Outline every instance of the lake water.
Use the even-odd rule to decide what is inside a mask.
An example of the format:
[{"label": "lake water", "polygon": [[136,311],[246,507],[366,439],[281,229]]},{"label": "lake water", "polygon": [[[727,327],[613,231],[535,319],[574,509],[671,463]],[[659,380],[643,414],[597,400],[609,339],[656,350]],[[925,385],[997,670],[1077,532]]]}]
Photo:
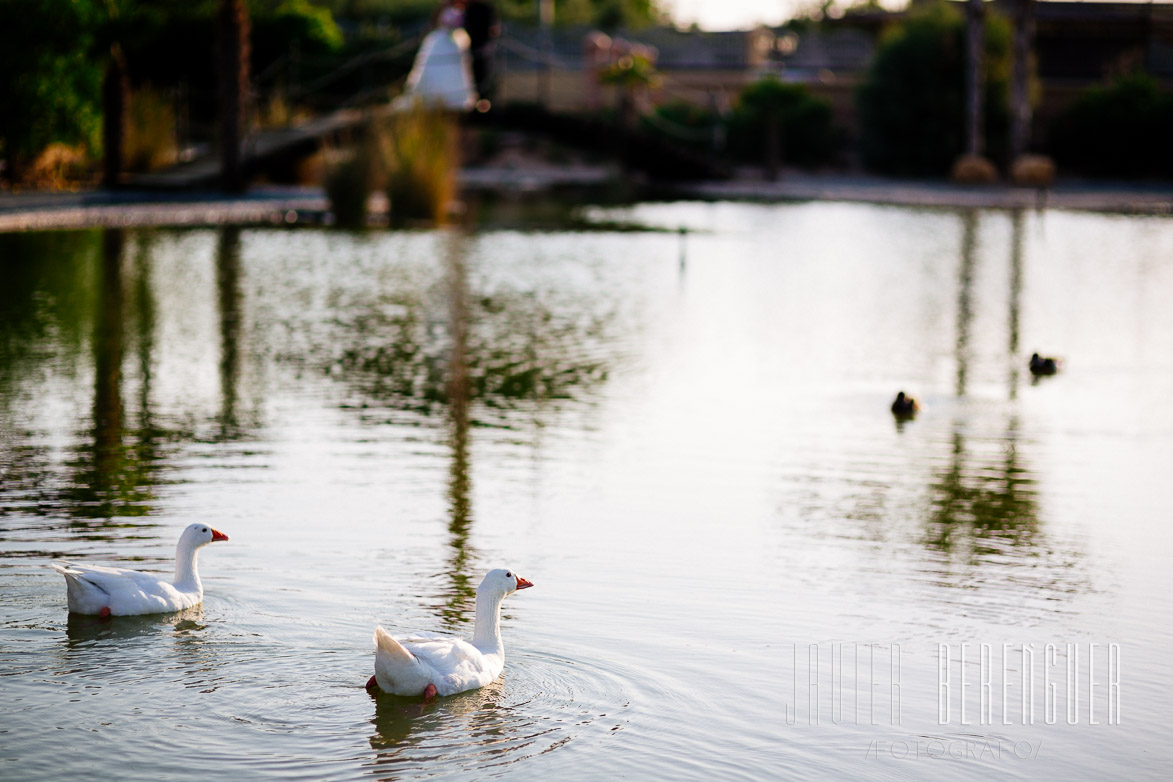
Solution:
[{"label": "lake water", "polygon": [[[781,779],[1171,778],[1173,570],[1173,220],[1062,212],[925,211],[852,204],[661,203],[585,210],[571,229],[345,232],[303,228],[76,232],[0,236],[0,771],[2,779],[240,777],[294,779]],[[470,634],[475,584],[490,567],[512,567],[536,584],[504,603],[505,674],[489,688],[431,702],[367,694],[374,628]],[[213,524],[232,538],[202,551],[205,604],[182,615],[111,619],[69,616],[54,558],[168,571],[179,531],[194,520]],[[1059,375],[1033,380],[1025,365],[1033,350],[1063,357]],[[918,417],[898,423],[887,408],[898,389],[921,399]]]}]

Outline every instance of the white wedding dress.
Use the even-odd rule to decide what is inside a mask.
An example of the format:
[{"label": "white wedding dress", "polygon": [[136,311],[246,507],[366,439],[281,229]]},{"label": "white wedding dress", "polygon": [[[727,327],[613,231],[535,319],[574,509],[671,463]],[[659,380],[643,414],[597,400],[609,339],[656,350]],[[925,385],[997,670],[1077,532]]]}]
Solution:
[{"label": "white wedding dress", "polygon": [[469,51],[469,38],[462,26],[462,12],[449,6],[440,15],[437,27],[424,38],[406,83],[403,96],[396,100],[396,105],[407,106],[417,103],[458,111],[468,111],[474,107],[477,100],[472,73]]}]

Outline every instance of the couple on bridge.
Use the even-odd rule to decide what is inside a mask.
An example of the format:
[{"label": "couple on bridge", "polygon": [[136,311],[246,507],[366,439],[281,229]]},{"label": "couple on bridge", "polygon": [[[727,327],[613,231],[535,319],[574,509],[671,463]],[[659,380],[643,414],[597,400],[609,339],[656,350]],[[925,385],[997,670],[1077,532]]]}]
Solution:
[{"label": "couple on bridge", "polygon": [[486,111],[492,87],[492,61],[494,41],[500,30],[496,7],[488,0],[445,0],[435,11],[432,18],[433,28],[424,39],[407,80],[403,98],[457,111],[467,111],[476,107]]}]

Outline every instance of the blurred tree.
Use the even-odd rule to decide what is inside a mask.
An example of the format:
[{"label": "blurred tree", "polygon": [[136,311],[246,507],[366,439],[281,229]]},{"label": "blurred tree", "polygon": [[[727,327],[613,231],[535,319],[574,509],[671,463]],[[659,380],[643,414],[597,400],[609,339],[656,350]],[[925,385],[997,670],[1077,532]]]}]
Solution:
[{"label": "blurred tree", "polygon": [[0,151],[6,162],[6,176],[11,181],[18,181],[23,167],[49,143],[84,144],[92,151],[100,147],[98,102],[103,69],[89,57],[102,19],[102,12],[94,0],[5,0],[0,6]]},{"label": "blurred tree", "polygon": [[1056,122],[1051,131],[1051,147],[1059,165],[1098,176],[1153,177],[1173,177],[1173,149],[1169,142],[1173,135],[1173,92],[1160,90],[1157,80],[1145,73],[1132,73],[1120,77],[1110,84],[1092,87],[1084,92]]},{"label": "blurred tree", "polygon": [[[939,175],[946,172],[965,146],[965,102],[966,22],[954,3],[940,2],[914,9],[905,21],[886,31],[856,97],[860,128],[860,150],[864,165],[884,173],[904,175]],[[991,13],[985,26],[984,133],[988,142],[986,155],[995,160],[1004,161],[1009,118],[1006,98],[1010,65],[1009,29],[1004,19]]]},{"label": "blurred tree", "polygon": [[[0,154],[6,162],[6,178],[17,181],[23,168],[51,143],[84,144],[91,156],[105,152],[104,179],[112,184],[124,166],[120,157],[125,136],[128,87],[149,84],[161,89],[191,83],[203,95],[214,90],[213,23],[219,0],[0,0]],[[254,38],[261,42],[254,55],[267,58],[264,65],[284,55],[295,40],[303,53],[311,55],[338,50],[343,38],[328,9],[305,0],[253,0],[258,9]]]},{"label": "blurred tree", "polygon": [[616,87],[618,99],[618,113],[621,123],[626,127],[634,129],[638,121],[638,114],[636,108],[637,95],[642,90],[653,88],[659,83],[660,78],[651,62],[646,56],[628,54],[621,57],[613,64],[603,69],[598,75],[599,83]]},{"label": "blurred tree", "polygon": [[765,160],[769,169],[785,161],[801,165],[816,165],[829,162],[839,149],[839,136],[831,124],[831,104],[825,99],[812,95],[807,85],[786,83],[771,76],[748,85],[740,94],[729,119],[729,147],[732,154],[743,159],[758,162]]}]

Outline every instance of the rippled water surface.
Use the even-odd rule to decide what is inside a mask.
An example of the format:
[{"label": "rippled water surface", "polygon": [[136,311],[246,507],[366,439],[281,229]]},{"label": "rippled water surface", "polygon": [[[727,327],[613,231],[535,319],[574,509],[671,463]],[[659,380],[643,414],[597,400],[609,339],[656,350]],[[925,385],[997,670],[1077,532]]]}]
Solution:
[{"label": "rippled water surface", "polygon": [[[601,225],[639,224],[655,230],[336,232],[309,229],[74,232],[0,236],[0,777],[410,779],[427,777],[560,779],[987,778],[1171,778],[1169,679],[1173,669],[1173,220],[1057,212],[919,211],[865,205],[676,203],[587,211]],[[537,585],[504,603],[505,675],[485,689],[431,702],[367,694],[374,626],[470,635],[475,586],[486,569],[513,567]],[[106,620],[69,615],[54,558],[168,571],[180,529],[199,520],[231,535],[200,555],[205,604],[182,614]],[[1065,359],[1059,375],[1033,380],[1025,360],[1036,349]],[[901,388],[923,403],[916,419],[896,422],[887,407]]]}]

